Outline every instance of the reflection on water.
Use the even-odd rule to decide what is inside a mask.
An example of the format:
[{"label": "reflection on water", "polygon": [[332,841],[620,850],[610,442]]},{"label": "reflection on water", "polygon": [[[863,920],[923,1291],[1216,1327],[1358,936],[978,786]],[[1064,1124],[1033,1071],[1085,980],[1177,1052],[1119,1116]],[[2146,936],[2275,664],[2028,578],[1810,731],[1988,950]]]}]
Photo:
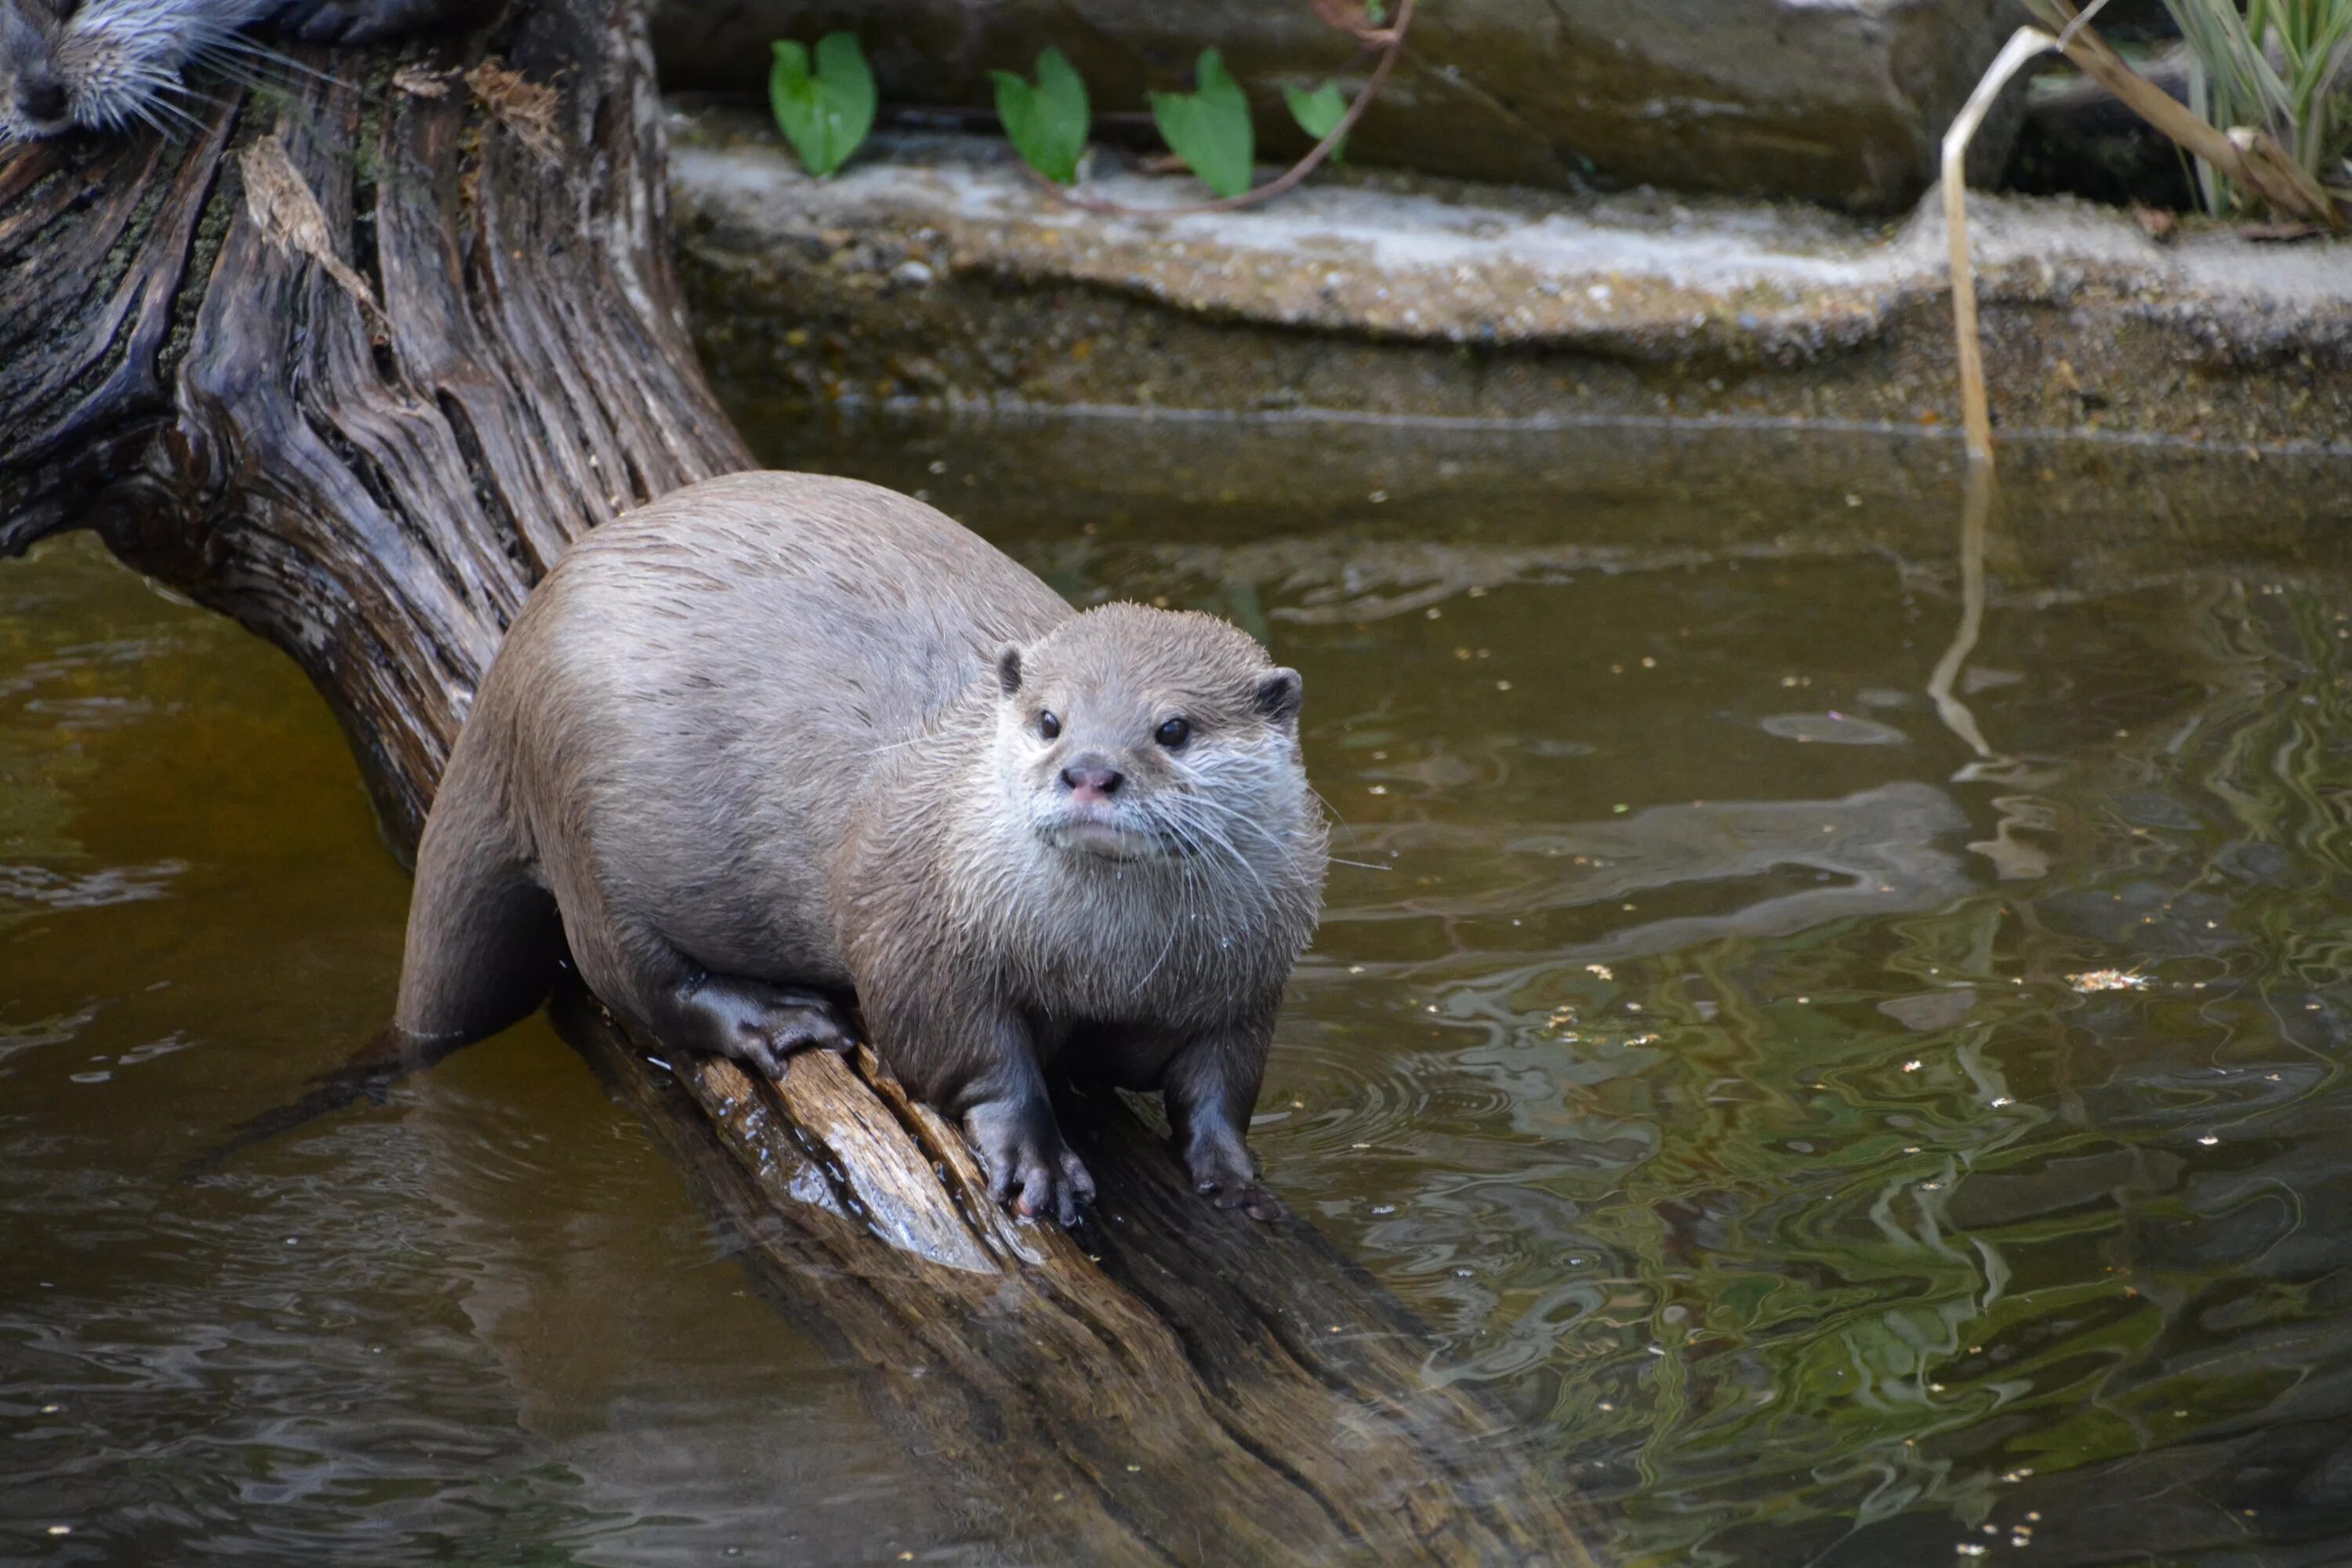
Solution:
[{"label": "reflection on water", "polygon": [[[1413,442],[1393,432],[1045,426],[779,437],[769,456],[929,491],[1082,601],[1124,594],[1231,615],[1307,675],[1309,769],[1340,822],[1328,923],[1296,986],[1254,1139],[1277,1184],[1431,1322],[1435,1373],[1489,1381],[1613,1523],[1601,1555],[1621,1563],[2343,1562],[2352,1542],[2352,1091],[2342,1076],[2352,908],[2352,600],[2343,470],[2200,457],[2028,453],[1967,572],[1948,447],[1640,432]],[[123,1562],[303,1559],[850,1562],[968,1558],[841,1372],[752,1301],[668,1172],[539,1024],[192,1187],[160,1173],[361,1038],[391,992],[404,897],[326,715],[280,660],[67,544],[0,580],[0,1557]]]}]

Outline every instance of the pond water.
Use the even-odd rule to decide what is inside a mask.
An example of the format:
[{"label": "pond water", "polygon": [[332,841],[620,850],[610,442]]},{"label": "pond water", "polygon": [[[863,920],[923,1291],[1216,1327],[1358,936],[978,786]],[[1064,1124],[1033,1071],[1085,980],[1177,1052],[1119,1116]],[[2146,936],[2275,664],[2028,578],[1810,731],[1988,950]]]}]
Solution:
[{"label": "pond water", "polygon": [[[1990,526],[1969,541],[1948,441],[1626,426],[1540,432],[1100,421],[771,431],[763,456],[925,490],[1081,601],[1122,595],[1212,609],[1243,622],[1307,676],[1308,769],[1339,820],[1327,922],[1293,989],[1254,1139],[1274,1184],[1428,1321],[1433,1368],[1489,1385],[1559,1479],[1600,1503],[1610,1563],[2339,1563],[2352,1557],[2352,1092],[2344,1067],[2352,957],[2352,464],[2271,455],[2018,448]],[[68,539],[0,570],[0,1561],[602,1563],[979,1561],[851,1382],[759,1301],[672,1170],[541,1020],[193,1182],[181,1166],[362,1041],[390,1004],[406,896],[331,719],[285,659]]]}]

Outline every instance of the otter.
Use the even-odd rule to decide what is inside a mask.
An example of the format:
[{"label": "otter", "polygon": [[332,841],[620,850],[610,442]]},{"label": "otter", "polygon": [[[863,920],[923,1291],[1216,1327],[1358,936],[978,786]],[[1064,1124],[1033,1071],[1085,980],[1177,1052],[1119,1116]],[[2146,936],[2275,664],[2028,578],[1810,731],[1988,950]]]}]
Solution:
[{"label": "otter", "polygon": [[602,526],[573,546],[533,591],[507,635],[458,736],[422,837],[394,1029],[425,1060],[535,1010],[564,951],[607,1006],[668,1046],[731,1056],[775,1076],[794,1050],[849,1047],[852,1000],[878,1058],[916,1096],[959,1118],[985,1159],[995,1200],[1069,1225],[1094,1185],[1055,1122],[1046,1071],[1160,1093],[1192,1182],[1220,1207],[1277,1216],[1244,1144],[1284,986],[1318,919],[1327,831],[1299,755],[1300,679],[1241,630],[1209,616],[1117,603],[1076,612],[1033,574],[930,506],[864,482],[788,473],[747,473],[692,485]]},{"label": "otter", "polygon": [[213,63],[233,76],[247,75],[253,58],[271,53],[236,35],[260,23],[306,41],[358,45],[437,22],[453,10],[457,0],[0,0],[0,143],[54,136],[72,128],[122,132],[137,121],[160,129],[167,118],[184,114],[171,100],[184,89],[180,73],[192,63]]}]

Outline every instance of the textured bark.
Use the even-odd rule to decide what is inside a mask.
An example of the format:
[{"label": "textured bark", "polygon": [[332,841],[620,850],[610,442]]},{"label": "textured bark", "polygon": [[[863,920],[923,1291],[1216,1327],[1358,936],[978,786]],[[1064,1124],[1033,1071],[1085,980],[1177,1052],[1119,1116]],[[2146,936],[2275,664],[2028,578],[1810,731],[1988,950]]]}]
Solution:
[{"label": "textured bark", "polygon": [[[751,461],[695,367],[665,254],[659,112],[638,8],[628,0],[553,0],[457,37],[318,59],[268,100],[230,92],[183,140],[75,141],[0,152],[0,549],[14,554],[66,526],[93,525],[125,561],[287,648],[323,691],[349,733],[395,848],[412,849],[436,779],[499,637],[534,582],[583,530],[667,489]],[[1265,1228],[1198,1200],[1162,1143],[1117,1104],[1072,1116],[1104,1194],[1099,1220],[1081,1237],[1010,1224],[991,1204],[961,1137],[874,1070],[813,1053],[775,1087],[622,1037],[584,996],[558,1006],[572,1037],[744,1239],[747,1262],[797,1321],[868,1372],[874,1405],[980,1534],[1056,1559],[1144,1563],[1582,1562],[1571,1519],[1476,1397],[1425,1375],[1422,1335],[1401,1308],[1298,1220]]]},{"label": "textured bark", "polygon": [[[90,521],[125,561],[287,647],[336,707],[396,845],[413,846],[428,795],[481,673],[529,586],[582,531],[666,489],[751,462],[693,364],[664,247],[659,106],[637,18],[627,6],[558,0],[470,37],[400,50],[401,81],[383,55],[348,58],[332,80],[289,73],[278,108],[229,92],[189,139],[39,142],[0,157],[0,550],[14,554],[57,528]],[[317,203],[329,240],[382,301],[373,310],[255,218],[242,164],[273,137]],[[534,149],[533,101],[550,104],[552,155]]]}]

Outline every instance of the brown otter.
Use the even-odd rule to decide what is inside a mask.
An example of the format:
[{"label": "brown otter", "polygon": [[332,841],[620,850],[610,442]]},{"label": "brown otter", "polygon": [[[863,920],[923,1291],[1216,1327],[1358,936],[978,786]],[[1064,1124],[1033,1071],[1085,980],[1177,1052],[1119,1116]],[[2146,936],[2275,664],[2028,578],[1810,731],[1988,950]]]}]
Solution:
[{"label": "brown otter", "polygon": [[854,992],[874,1049],[913,1093],[959,1116],[986,1159],[999,1199],[1070,1222],[1092,1182],[1059,1131],[1045,1088],[1047,1068],[1161,1091],[1192,1178],[1220,1205],[1271,1219],[1279,1206],[1255,1181],[1244,1140],[1284,984],[1318,918],[1327,835],[1298,755],[1299,679],[1238,629],[1208,616],[1117,603],[1076,614],[1035,576],[936,510],[883,489],[835,478],[755,472],[696,484],[604,526],[573,548],[536,589],[507,636],[456,746],[422,839],[395,1024],[425,1058],[514,1022],[544,997],[563,942],[600,998],[668,1045],[739,1057],[774,1075],[793,1049],[848,1043],[841,1004]]}]

